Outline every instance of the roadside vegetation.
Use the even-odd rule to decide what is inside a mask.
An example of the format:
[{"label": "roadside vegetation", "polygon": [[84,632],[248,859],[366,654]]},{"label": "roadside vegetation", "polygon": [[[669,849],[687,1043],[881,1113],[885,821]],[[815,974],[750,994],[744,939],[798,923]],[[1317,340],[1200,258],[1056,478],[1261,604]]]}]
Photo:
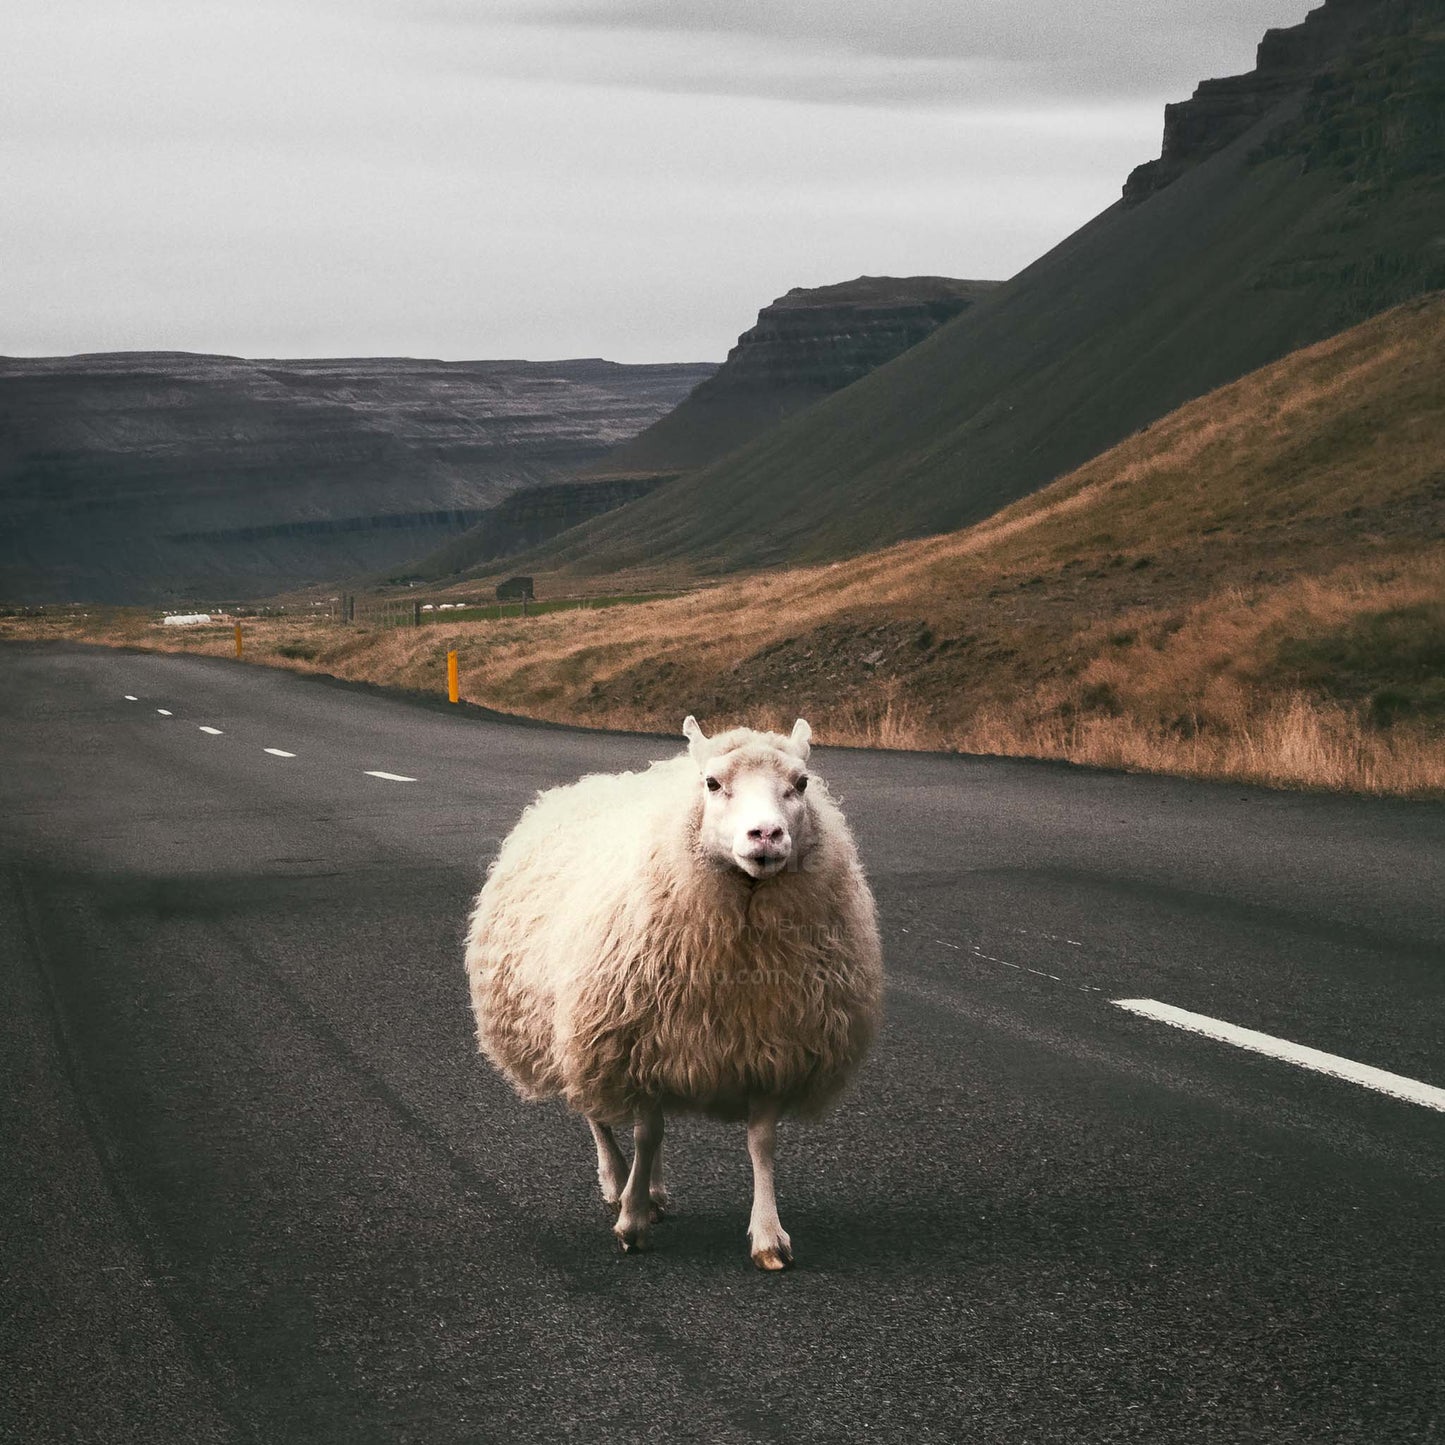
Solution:
[{"label": "roadside vegetation", "polygon": [[[974,527],[818,567],[754,574],[662,601],[519,618],[466,618],[451,612],[427,627],[383,630],[268,618],[246,627],[251,660],[433,692],[445,691],[445,651],[459,651],[464,697],[502,710],[582,724],[675,731],[689,710],[710,726],[809,717],[822,742],[1019,755],[1270,784],[1402,794],[1445,793],[1445,296],[1409,303],[1187,405],[1047,488]],[[173,650],[229,652],[230,633],[162,631],[143,618],[93,615],[59,624],[12,620],[0,635],[66,635]],[[614,598],[656,583],[627,574],[606,580]]]}]

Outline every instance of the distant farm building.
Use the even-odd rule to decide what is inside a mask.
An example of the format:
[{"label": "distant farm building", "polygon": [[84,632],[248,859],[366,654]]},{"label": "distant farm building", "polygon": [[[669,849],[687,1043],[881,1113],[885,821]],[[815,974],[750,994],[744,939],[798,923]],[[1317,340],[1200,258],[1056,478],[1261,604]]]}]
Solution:
[{"label": "distant farm building", "polygon": [[498,584],[496,588],[497,599],[502,602],[534,599],[533,577],[529,576],[514,576]]}]

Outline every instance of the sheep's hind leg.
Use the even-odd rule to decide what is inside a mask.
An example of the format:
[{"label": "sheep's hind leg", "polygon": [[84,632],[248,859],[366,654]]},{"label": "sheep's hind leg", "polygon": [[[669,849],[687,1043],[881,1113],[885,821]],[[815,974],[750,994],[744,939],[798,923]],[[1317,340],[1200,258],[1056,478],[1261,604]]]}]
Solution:
[{"label": "sheep's hind leg", "polygon": [[588,1122],[596,1144],[599,1182],[603,1199],[615,1212],[619,1209],[621,1196],[628,1174],[627,1163],[617,1143],[611,1126],[589,1117]]},{"label": "sheep's hind leg", "polygon": [[649,1191],[652,1208],[652,1221],[657,1222],[664,1218],[670,1204],[670,1198],[664,1179],[663,1144],[659,1138],[650,1176]]},{"label": "sheep's hind leg", "polygon": [[661,1107],[656,1105],[637,1110],[634,1126],[634,1155],[631,1170],[621,1195],[619,1218],[613,1229],[623,1252],[640,1252],[651,1248],[650,1230],[653,1209],[650,1192],[653,1169],[663,1137],[664,1119]]},{"label": "sheep's hind leg", "polygon": [[760,1098],[751,1100],[748,1123],[748,1146],[754,1174],[754,1194],[749,1230],[752,1260],[758,1268],[769,1271],[783,1270],[793,1263],[790,1237],[782,1228],[778,1215],[774,1192],[774,1155],[780,1106],[777,1100]]}]

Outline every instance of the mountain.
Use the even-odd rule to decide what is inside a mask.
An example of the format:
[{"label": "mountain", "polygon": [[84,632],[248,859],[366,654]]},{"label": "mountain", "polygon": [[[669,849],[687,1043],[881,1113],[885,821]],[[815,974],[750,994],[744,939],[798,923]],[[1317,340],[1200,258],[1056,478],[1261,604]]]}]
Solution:
[{"label": "mountain", "polygon": [[915,345],[1001,284],[927,276],[902,278],[862,276],[847,282],[813,288],[794,288],[761,310],[754,326],[742,334],[719,371],[699,384],[677,408],[589,468],[593,475],[679,474],[706,465],[816,401],[855,382]]},{"label": "mountain", "polygon": [[795,288],[760,311],[756,324],[741,335],[722,367],[699,384],[680,404],[634,438],[611,451],[564,486],[524,488],[480,516],[473,527],[407,568],[408,574],[431,580],[461,573],[538,544],[570,528],[654,491],[657,487],[721,457],[788,416],[853,383],[917,343],[1000,284],[935,277],[865,277],[819,288]]},{"label": "mountain", "polygon": [[253,596],[396,564],[463,530],[512,490],[569,476],[661,416],[716,368],[711,365],[626,366],[599,360],[447,362],[401,359],[263,361],[181,353],[117,353],[55,358],[0,358],[0,598],[7,601],[217,599]]},{"label": "mountain", "polygon": [[846,556],[878,543],[944,531],[992,514],[1198,395],[1445,281],[1445,27],[1440,0],[1329,0],[1297,27],[1267,33],[1250,74],[1202,84],[1193,99],[1168,109],[1162,157],[1134,172],[1121,199],[1041,259],[892,362],[772,428],[722,459],[559,537],[525,565],[595,574],[668,563],[713,572]]}]

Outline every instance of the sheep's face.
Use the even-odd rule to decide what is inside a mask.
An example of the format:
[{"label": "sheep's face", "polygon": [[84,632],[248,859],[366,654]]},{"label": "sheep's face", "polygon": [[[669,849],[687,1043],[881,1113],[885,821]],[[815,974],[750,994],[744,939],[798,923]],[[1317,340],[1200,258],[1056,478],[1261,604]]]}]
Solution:
[{"label": "sheep's face", "polygon": [[810,815],[806,796],[810,730],[807,723],[799,719],[790,737],[739,729],[708,740],[690,716],[682,729],[699,772],[702,806],[699,837],[702,850],[716,861],[736,868],[754,880],[768,879],[801,860],[809,844]]}]

